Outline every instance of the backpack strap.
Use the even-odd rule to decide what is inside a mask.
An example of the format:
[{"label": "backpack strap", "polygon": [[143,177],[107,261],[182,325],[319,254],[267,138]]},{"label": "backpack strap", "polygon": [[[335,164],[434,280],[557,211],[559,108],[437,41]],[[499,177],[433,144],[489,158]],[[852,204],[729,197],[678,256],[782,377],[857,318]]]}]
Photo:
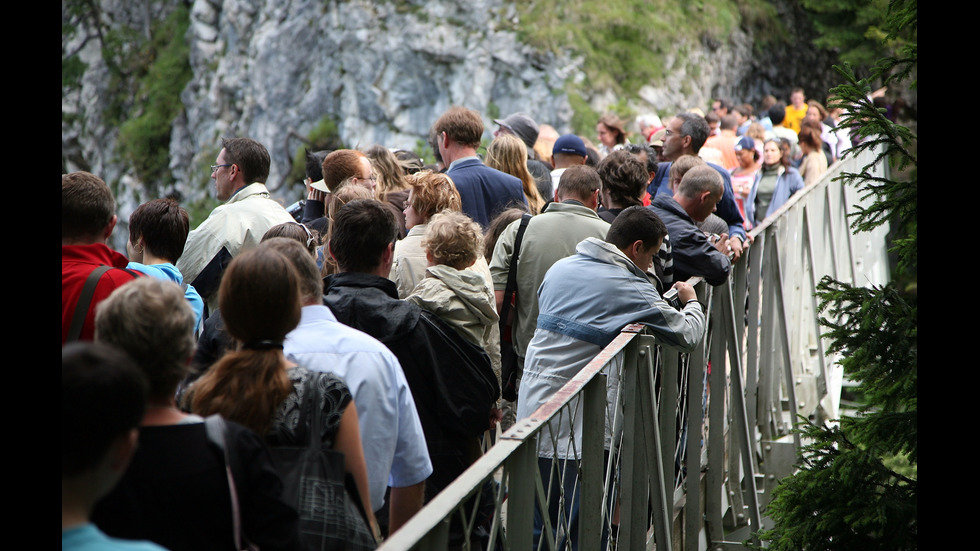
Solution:
[{"label": "backpack strap", "polygon": [[509,266],[508,278],[503,299],[502,308],[499,314],[499,323],[502,331],[506,328],[512,297],[517,289],[516,272],[524,233],[531,216],[530,214],[523,214],[519,228],[515,239],[514,248]]},{"label": "backpack strap", "polygon": [[91,272],[86,280],[79,298],[76,304],[66,342],[76,341],[80,336],[94,293],[96,287],[102,275],[110,269],[110,266],[102,265]]},{"label": "backpack strap", "polygon": [[[66,343],[75,341],[79,338],[87,316],[96,287],[103,274],[114,268],[106,265],[100,265],[89,274],[84,285],[78,301],[75,308],[67,337]],[[122,268],[122,270],[130,274],[134,279],[142,274],[131,270]]]}]

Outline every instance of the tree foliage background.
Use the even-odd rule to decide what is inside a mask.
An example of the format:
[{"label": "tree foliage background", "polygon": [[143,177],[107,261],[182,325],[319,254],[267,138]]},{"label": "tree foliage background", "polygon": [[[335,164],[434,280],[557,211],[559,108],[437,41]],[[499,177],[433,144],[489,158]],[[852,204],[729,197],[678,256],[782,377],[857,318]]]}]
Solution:
[{"label": "tree foliage background", "polygon": [[[874,200],[871,207],[854,213],[850,226],[856,231],[869,231],[888,222],[892,229],[891,252],[898,258],[891,282],[883,287],[863,288],[824,277],[818,287],[822,323],[848,377],[859,384],[865,401],[855,416],[844,416],[837,426],[798,425],[807,444],[802,451],[800,471],[782,481],[765,512],[776,526],[759,534],[775,550],[917,549],[917,216],[916,136],[913,132],[887,118],[885,110],[875,106],[871,91],[881,86],[907,85],[913,91],[917,83],[917,4],[915,0],[891,0],[885,18],[873,28],[883,35],[879,45],[891,53],[877,61],[866,78],[858,78],[849,62],[835,68],[845,82],[831,91],[848,114],[841,124],[854,129],[864,139],[852,152],[879,150],[876,160],[859,172],[839,175],[845,185],[855,185]],[[873,175],[872,169],[882,163],[889,163],[885,178]],[[811,4],[832,5],[828,0],[805,0]]]}]

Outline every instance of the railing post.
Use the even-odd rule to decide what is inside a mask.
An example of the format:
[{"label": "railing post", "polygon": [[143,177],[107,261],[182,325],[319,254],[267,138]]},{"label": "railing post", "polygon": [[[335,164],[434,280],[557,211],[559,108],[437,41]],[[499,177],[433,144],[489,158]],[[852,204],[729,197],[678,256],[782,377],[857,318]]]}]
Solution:
[{"label": "railing post", "polygon": [[[688,396],[685,462],[686,474],[684,487],[686,499],[684,510],[684,547],[696,550],[703,521],[701,491],[701,443],[703,422],[702,398],[704,389],[703,378],[705,371],[705,338],[689,355],[687,388]],[[706,295],[710,295],[710,290],[705,283],[697,287],[699,299],[702,303],[707,303]]]},{"label": "railing post", "polygon": [[[657,406],[659,415],[661,440],[664,444],[662,449],[663,461],[666,471],[671,473],[670,485],[671,491],[674,489],[676,477],[675,466],[679,459],[678,452],[678,436],[679,404],[680,386],[686,384],[686,380],[680,380],[679,366],[680,355],[676,350],[657,348],[652,348],[651,363],[660,365],[660,385]],[[671,500],[669,514],[673,516],[673,500]]]},{"label": "railing post", "polygon": [[449,542],[450,518],[446,518],[441,521],[431,530],[422,537],[419,542],[417,548],[420,551],[440,551],[448,549]]},{"label": "railing post", "polygon": [[[607,400],[606,377],[599,376],[592,379],[583,390],[582,415],[582,436],[579,523],[579,549],[600,549],[603,527],[608,520],[603,513],[610,508],[604,505],[603,484],[604,477],[603,444],[605,433]],[[606,499],[611,498],[611,492],[606,495]]]},{"label": "railing post", "polygon": [[671,549],[673,484],[667,482],[667,471],[673,472],[673,461],[665,462],[664,448],[673,449],[673,440],[668,447],[661,438],[659,412],[654,385],[654,372],[652,359],[654,348],[654,338],[647,336],[640,336],[636,364],[637,382],[636,389],[641,414],[639,419],[642,424],[645,444],[644,463],[649,468],[645,485],[649,487],[649,495],[652,506],[655,541],[658,549]]},{"label": "railing post", "polygon": [[640,382],[637,377],[636,346],[635,341],[627,347],[627,355],[635,360],[631,363],[624,362],[620,390],[623,407],[623,442],[621,450],[621,519],[618,542],[627,549],[642,549],[645,541],[648,497],[646,469],[648,465],[644,459],[643,411],[640,402]]},{"label": "railing post", "polygon": [[710,366],[708,398],[708,412],[709,420],[707,448],[708,466],[706,478],[705,507],[709,542],[723,541],[722,517],[724,484],[724,461],[725,444],[724,440],[725,408],[727,389],[726,379],[725,350],[727,339],[724,333],[724,325],[721,295],[727,291],[723,288],[731,283],[727,280],[721,286],[711,288],[711,312],[709,326],[709,333],[706,338],[710,340]]},{"label": "railing post", "polygon": [[[753,542],[758,546],[759,542],[755,534],[761,527],[761,516],[755,477],[758,467],[753,451],[754,433],[748,422],[742,376],[741,353],[738,345],[740,332],[734,330],[738,325],[736,311],[731,300],[731,295],[726,293],[722,298],[722,309],[725,335],[728,334],[730,351],[729,357],[732,367],[730,375],[731,386],[730,390],[731,402],[731,431],[736,437],[736,446],[729,442],[733,455],[737,455],[741,458],[744,477],[741,481],[743,492],[748,501],[748,510]],[[734,468],[729,471],[729,477],[737,477],[738,471]],[[736,520],[739,515],[735,511]]]},{"label": "railing post", "polygon": [[524,445],[517,447],[505,463],[507,476],[505,481],[508,485],[507,514],[507,534],[506,549],[516,551],[533,549],[534,504],[537,472],[537,442],[540,433],[526,439]]},{"label": "railing post", "polygon": [[759,332],[761,320],[760,304],[762,297],[761,283],[762,279],[762,261],[766,247],[766,233],[756,236],[755,241],[749,252],[749,301],[746,343],[745,349],[747,381],[746,379],[748,405],[747,412],[750,426],[758,427],[760,421],[766,418],[762,410],[764,393],[760,393],[762,382],[760,372],[759,343]]}]

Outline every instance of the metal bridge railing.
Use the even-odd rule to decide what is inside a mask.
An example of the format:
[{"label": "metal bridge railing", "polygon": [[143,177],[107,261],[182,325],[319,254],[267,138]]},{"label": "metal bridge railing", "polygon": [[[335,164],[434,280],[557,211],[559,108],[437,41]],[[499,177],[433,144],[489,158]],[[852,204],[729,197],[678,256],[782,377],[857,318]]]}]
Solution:
[{"label": "metal bridge railing", "polygon": [[[384,551],[416,549],[491,549],[495,550],[566,549],[739,549],[767,522],[762,513],[777,482],[793,470],[800,442],[791,429],[798,414],[820,423],[837,417],[842,376],[821,337],[813,291],[823,274],[854,284],[884,284],[888,278],[884,228],[871,234],[852,234],[846,216],[865,201],[855,190],[831,179],[842,171],[856,171],[870,163],[869,154],[836,163],[823,179],[798,193],[772,217],[749,233],[755,240],[726,283],[716,287],[696,284],[699,300],[708,305],[706,336],[700,346],[688,355],[661,345],[639,325],[627,326],[613,342],[529,418],[518,420],[486,453],[379,548]],[[574,437],[561,438],[552,428],[564,423],[578,428]],[[535,541],[535,511],[541,511],[542,536]],[[450,534],[450,522],[458,519],[466,535]],[[610,390],[617,378],[618,393]]]}]

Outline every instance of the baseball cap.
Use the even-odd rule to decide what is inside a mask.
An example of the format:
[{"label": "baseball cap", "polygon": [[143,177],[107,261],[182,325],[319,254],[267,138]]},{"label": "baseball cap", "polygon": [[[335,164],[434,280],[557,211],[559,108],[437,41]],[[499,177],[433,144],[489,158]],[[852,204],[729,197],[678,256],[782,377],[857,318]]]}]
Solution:
[{"label": "baseball cap", "polygon": [[755,147],[754,139],[747,135],[741,137],[735,145],[734,149],[737,151],[744,150],[753,150]]},{"label": "baseball cap", "polygon": [[650,136],[648,143],[652,146],[663,146],[663,139],[666,134],[666,128],[662,128]]},{"label": "baseball cap", "polygon": [[539,126],[530,116],[524,113],[515,113],[503,119],[494,119],[495,123],[506,128],[519,137],[525,144],[528,148],[532,148],[537,140],[539,132]]},{"label": "baseball cap", "polygon": [[572,134],[566,134],[559,137],[555,142],[553,148],[553,154],[563,153],[570,154],[574,154],[579,156],[586,157],[587,155],[586,149],[583,140],[576,135]]}]

